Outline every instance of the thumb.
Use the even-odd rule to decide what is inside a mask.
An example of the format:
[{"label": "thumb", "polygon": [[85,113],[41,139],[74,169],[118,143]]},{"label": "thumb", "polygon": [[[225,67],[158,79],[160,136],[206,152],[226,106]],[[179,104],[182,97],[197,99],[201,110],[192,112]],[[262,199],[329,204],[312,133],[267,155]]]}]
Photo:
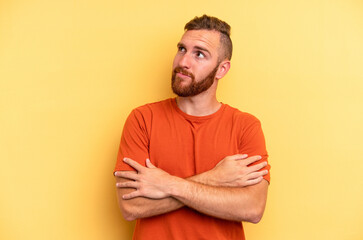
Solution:
[{"label": "thumb", "polygon": [[146,166],[149,168],[157,168],[151,163],[150,159],[146,159]]}]

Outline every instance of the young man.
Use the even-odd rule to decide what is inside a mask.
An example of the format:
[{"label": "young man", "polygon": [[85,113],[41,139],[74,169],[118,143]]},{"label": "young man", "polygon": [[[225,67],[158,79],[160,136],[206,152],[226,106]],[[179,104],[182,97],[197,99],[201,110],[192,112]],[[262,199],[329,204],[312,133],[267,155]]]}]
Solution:
[{"label": "young man", "polygon": [[264,138],[259,120],[253,116],[217,101],[216,92],[218,81],[229,71],[232,52],[232,43],[230,39],[230,25],[216,18],[204,15],[195,18],[185,25],[185,32],[177,46],[178,50],[173,63],[172,88],[177,97],[159,102],[145,105],[133,110],[126,121],[123,131],[115,172],[118,201],[121,210],[126,220],[137,220],[133,239],[175,239],[245,239],[241,221],[256,223],[260,221],[264,211],[267,195],[268,184],[270,177]]}]

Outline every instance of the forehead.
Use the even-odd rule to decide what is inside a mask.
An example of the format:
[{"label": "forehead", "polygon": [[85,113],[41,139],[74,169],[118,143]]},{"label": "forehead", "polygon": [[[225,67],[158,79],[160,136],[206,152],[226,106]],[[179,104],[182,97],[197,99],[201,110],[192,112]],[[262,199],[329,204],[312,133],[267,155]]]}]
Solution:
[{"label": "forehead", "polygon": [[181,43],[187,46],[188,47],[195,47],[197,46],[206,48],[209,50],[216,50],[219,48],[220,42],[220,33],[216,31],[206,30],[187,30],[183,35],[179,43]]}]

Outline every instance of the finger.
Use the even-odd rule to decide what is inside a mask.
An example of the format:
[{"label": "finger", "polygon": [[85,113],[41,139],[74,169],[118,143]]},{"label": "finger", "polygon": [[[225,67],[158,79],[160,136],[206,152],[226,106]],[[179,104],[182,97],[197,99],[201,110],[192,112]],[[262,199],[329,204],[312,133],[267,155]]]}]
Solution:
[{"label": "finger", "polygon": [[138,180],[139,175],[135,172],[131,171],[119,171],[116,176],[119,177],[125,178],[133,180]]},{"label": "finger", "polygon": [[146,166],[149,168],[157,168],[151,163],[150,159],[146,159]]},{"label": "finger", "polygon": [[264,175],[268,174],[268,170],[262,170],[264,171],[253,172],[249,174],[248,174],[247,178],[248,176],[248,180],[250,180],[264,176]]},{"label": "finger", "polygon": [[144,167],[137,162],[129,158],[124,158],[123,160],[124,162],[132,167],[139,172],[140,171],[144,168]]},{"label": "finger", "polygon": [[131,172],[136,174],[136,172],[135,171],[116,171],[114,174],[115,177],[121,177],[122,173],[123,172]]},{"label": "finger", "polygon": [[260,177],[246,181],[246,186],[254,185],[262,181],[263,177],[262,176]]},{"label": "finger", "polygon": [[141,193],[139,191],[135,191],[133,192],[132,192],[128,194],[123,195],[122,197],[124,200],[128,200],[133,198],[141,196]]},{"label": "finger", "polygon": [[236,160],[241,160],[246,158],[249,156],[246,154],[238,154],[230,156],[231,159]]},{"label": "finger", "polygon": [[263,168],[267,166],[267,162],[265,160],[264,162],[248,167],[250,172],[254,172],[258,171]]},{"label": "finger", "polygon": [[262,159],[263,158],[259,155],[255,155],[257,156],[252,156],[244,160],[243,163],[244,164],[248,166],[249,165],[252,163],[253,163]]},{"label": "finger", "polygon": [[138,183],[134,181],[128,181],[126,182],[122,182],[116,183],[116,187],[119,188],[133,188],[137,189],[138,187]]}]

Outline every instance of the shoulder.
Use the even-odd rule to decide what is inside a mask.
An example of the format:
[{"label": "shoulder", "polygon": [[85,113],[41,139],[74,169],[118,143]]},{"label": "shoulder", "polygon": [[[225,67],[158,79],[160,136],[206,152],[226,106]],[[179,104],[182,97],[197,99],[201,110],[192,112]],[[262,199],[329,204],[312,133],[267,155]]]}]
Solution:
[{"label": "shoulder", "polygon": [[170,106],[173,99],[172,98],[168,98],[170,99],[167,99],[155,102],[145,104],[134,109],[135,112],[135,110],[140,112],[151,111],[156,111]]},{"label": "shoulder", "polygon": [[149,103],[148,103],[133,109],[130,115],[132,115],[136,117],[137,118],[147,118],[159,115],[163,112],[168,111],[172,108],[172,103],[173,99],[171,98],[165,100]]},{"label": "shoulder", "polygon": [[171,101],[171,99],[166,99],[166,100],[150,103],[134,108],[129,115],[126,120],[124,127],[124,129],[139,129],[143,130],[149,133],[151,129],[154,121],[157,119],[163,118],[163,114],[162,113],[163,109],[167,108]]},{"label": "shoulder", "polygon": [[253,125],[260,125],[260,120],[255,116],[250,113],[245,112],[238,109],[230,106],[227,104],[225,104],[225,110],[228,116],[232,118],[233,122],[235,122],[242,125],[243,126],[247,127]]},{"label": "shoulder", "polygon": [[265,145],[264,144],[264,136],[260,120],[255,116],[249,113],[241,111],[235,108],[228,106],[227,109],[231,112],[233,120],[233,123],[234,127],[237,131],[241,140],[241,144],[247,146],[257,145],[262,144],[261,146]]}]

